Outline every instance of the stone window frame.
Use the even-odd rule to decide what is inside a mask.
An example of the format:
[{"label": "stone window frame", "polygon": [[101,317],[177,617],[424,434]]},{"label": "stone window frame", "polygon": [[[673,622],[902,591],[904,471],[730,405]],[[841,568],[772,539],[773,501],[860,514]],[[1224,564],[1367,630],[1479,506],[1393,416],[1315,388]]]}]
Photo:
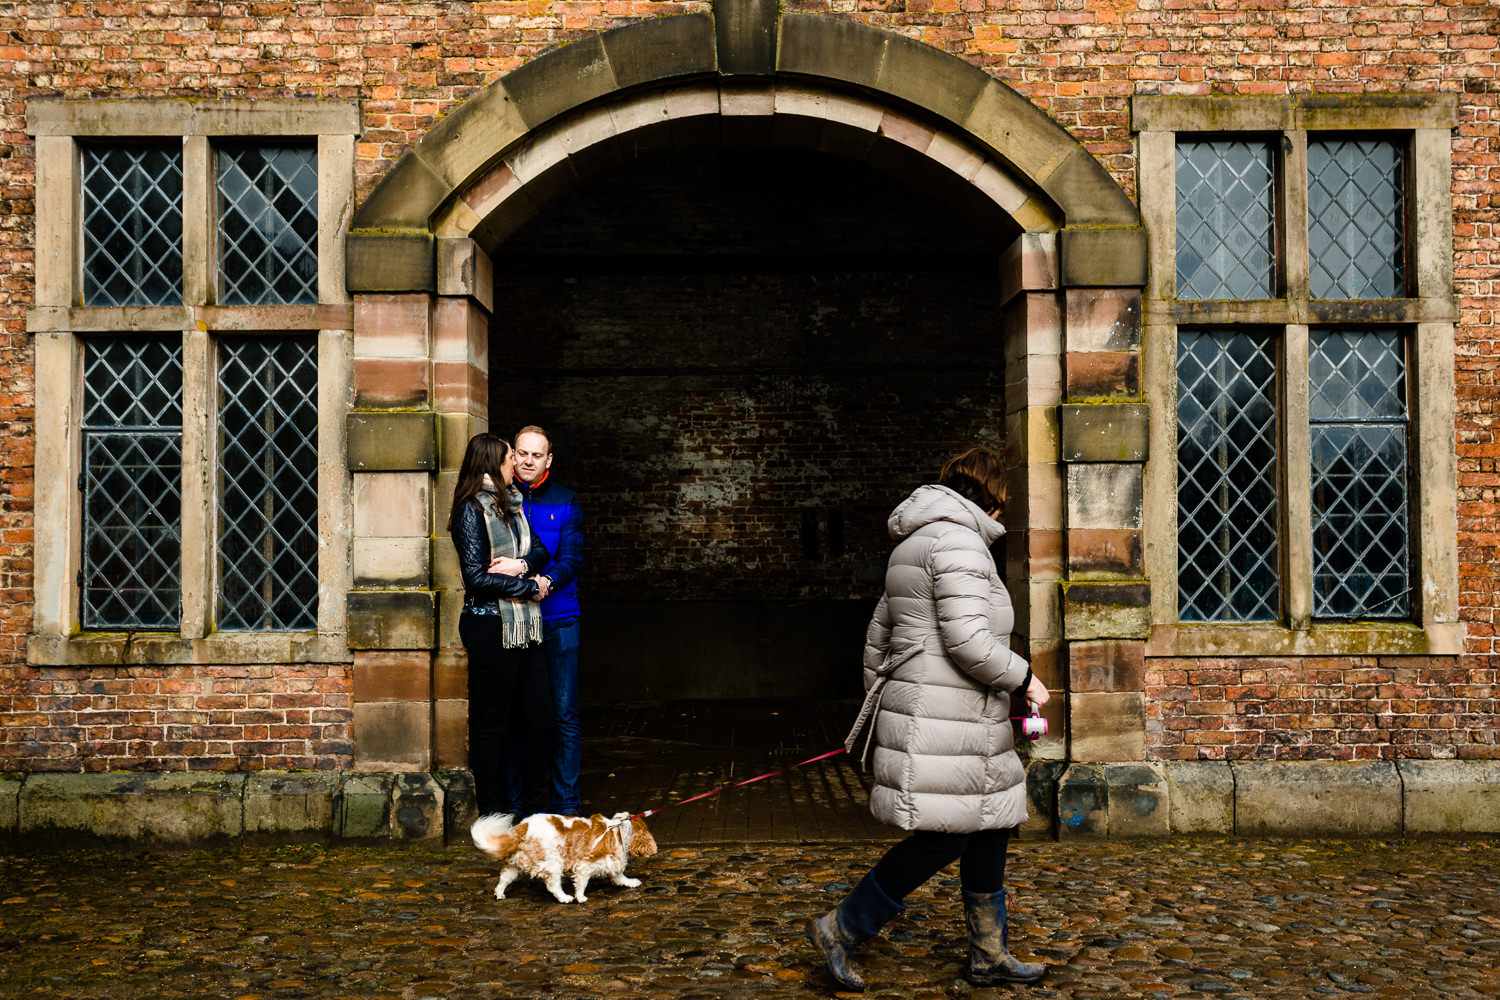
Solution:
[{"label": "stone window frame", "polygon": [[[1273,97],[1135,96],[1130,107],[1138,152],[1139,204],[1148,233],[1148,280],[1143,296],[1143,387],[1150,400],[1150,446],[1143,513],[1146,573],[1152,584],[1149,656],[1459,654],[1464,643],[1458,604],[1457,503],[1453,335],[1459,315],[1452,264],[1451,133],[1458,123],[1456,94],[1420,95],[1332,95]],[[1272,328],[1280,333],[1281,485],[1283,620],[1279,623],[1179,623],[1177,581],[1176,344],[1179,325]],[[1406,622],[1325,623],[1313,621],[1310,455],[1308,428],[1307,344],[1311,326],[1397,326],[1409,337],[1411,416],[1415,430],[1411,460],[1418,485],[1410,517],[1414,570],[1413,618]],[[1388,300],[1314,300],[1308,292],[1308,139],[1332,133],[1401,136],[1408,142],[1408,255],[1417,284],[1414,297]],[[1177,300],[1175,152],[1178,135],[1272,137],[1280,151],[1276,178],[1278,297],[1264,300]]]},{"label": "stone window frame", "polygon": [[[346,595],[351,585],[352,489],[346,461],[344,420],[352,405],[352,301],[346,289],[344,240],[354,208],[355,144],[362,127],[359,102],[308,99],[220,100],[37,98],[27,106],[27,131],[36,141],[36,299],[26,321],[35,346],[36,421],[34,619],[26,657],[31,665],[351,662],[346,639]],[[312,334],[318,339],[319,549],[317,630],[304,632],[217,632],[212,625],[216,596],[216,506],[213,499],[217,336],[225,333],[266,335]],[[180,332],[184,351],[182,541],[182,614],[179,630],[165,632],[81,631],[79,597],[82,515],[78,492],[82,335]],[[313,141],[318,153],[318,304],[223,307],[215,304],[216,190],[214,143],[249,139]],[[183,141],[183,302],[178,306],[81,306],[82,234],[81,143],[118,138]]]}]

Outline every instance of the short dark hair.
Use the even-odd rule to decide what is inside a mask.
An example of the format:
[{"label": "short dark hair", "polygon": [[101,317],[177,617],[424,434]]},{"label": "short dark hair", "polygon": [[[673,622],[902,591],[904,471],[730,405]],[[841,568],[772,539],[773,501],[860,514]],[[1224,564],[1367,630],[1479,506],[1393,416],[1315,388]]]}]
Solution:
[{"label": "short dark hair", "polygon": [[1003,510],[1005,499],[1005,469],[1000,459],[986,447],[976,446],[955,455],[944,464],[939,477],[940,484],[953,490],[972,502],[988,513],[997,509]]}]

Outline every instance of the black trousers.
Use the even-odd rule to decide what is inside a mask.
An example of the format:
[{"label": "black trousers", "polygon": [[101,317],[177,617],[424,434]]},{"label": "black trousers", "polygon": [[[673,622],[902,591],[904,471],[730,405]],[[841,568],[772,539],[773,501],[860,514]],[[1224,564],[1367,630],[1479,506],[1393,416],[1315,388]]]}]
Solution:
[{"label": "black trousers", "polygon": [[1008,844],[1012,829],[978,831],[973,833],[942,833],[931,831],[916,831],[887,851],[871,872],[875,881],[892,901],[897,902],[955,860],[960,861],[960,880],[964,891],[993,894],[1003,888]]},{"label": "black trousers", "polygon": [[551,687],[543,644],[507,650],[501,643],[503,623],[501,616],[462,614],[458,627],[468,657],[469,758],[479,813],[507,812],[524,816],[545,810],[552,748],[553,714]]}]

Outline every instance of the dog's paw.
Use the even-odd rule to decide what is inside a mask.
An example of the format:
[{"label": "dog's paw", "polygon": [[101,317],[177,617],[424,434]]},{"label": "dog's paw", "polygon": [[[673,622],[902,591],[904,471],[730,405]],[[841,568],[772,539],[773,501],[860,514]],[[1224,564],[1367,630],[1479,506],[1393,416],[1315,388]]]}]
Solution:
[{"label": "dog's paw", "polygon": [[619,881],[619,885],[629,888],[635,888],[640,887],[642,883],[639,879],[628,877],[622,877]]},{"label": "dog's paw", "polygon": [[579,894],[581,895],[576,896],[576,902],[580,904],[588,902],[588,897],[585,895]]}]

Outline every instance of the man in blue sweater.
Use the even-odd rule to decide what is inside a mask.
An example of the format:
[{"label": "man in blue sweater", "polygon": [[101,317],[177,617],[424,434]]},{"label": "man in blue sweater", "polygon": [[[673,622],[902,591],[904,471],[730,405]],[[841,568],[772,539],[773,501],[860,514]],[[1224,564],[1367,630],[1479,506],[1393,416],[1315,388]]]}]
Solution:
[{"label": "man in blue sweater", "polygon": [[535,534],[552,555],[552,562],[535,576],[542,589],[543,633],[555,708],[555,738],[552,772],[552,811],[563,814],[580,814],[579,776],[581,761],[581,730],[578,709],[578,661],[580,630],[580,611],[576,582],[582,559],[582,512],[575,494],[550,479],[552,456],[550,435],[539,426],[522,427],[515,439],[515,478],[523,496],[526,516]]}]

